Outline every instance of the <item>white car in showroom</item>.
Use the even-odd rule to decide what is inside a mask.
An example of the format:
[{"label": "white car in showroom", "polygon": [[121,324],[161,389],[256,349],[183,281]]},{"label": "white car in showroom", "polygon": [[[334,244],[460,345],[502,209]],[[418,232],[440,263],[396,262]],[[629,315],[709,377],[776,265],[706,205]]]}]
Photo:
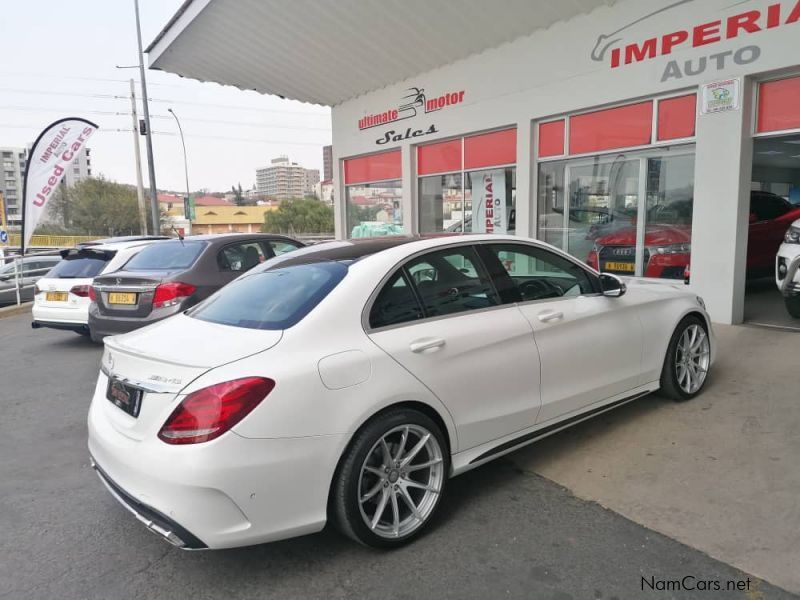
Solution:
[{"label": "white car in showroom", "polygon": [[676,400],[688,400],[702,391],[716,350],[703,300],[678,285],[622,281],[598,272],[547,244],[512,236],[467,235],[432,238],[389,238],[332,242],[307,247],[263,263],[186,312],[136,331],[107,339],[88,419],[90,461],[110,493],[150,529],[183,548],[229,548],[317,532],[329,521],[355,540],[378,548],[404,544],[426,529],[444,498],[448,479],[562,429],[658,390]]},{"label": "white car in showroom", "polygon": [[776,256],[776,282],[783,295],[786,308],[790,315],[795,318],[800,318],[800,220],[795,220],[788,230]]},{"label": "white car in showroom", "polygon": [[95,277],[101,274],[118,270],[142,249],[162,238],[144,239],[138,238],[132,241],[112,242],[95,245],[81,246],[61,251],[61,261],[35,284],[32,311],[32,325],[34,329],[44,327],[74,331],[89,336],[88,311],[91,303],[90,288]]}]

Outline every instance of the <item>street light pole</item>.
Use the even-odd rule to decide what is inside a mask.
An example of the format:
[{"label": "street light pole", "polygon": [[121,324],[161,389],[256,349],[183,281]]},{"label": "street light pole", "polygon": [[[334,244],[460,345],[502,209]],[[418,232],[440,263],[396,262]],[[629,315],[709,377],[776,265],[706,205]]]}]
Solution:
[{"label": "street light pole", "polygon": [[[189,182],[188,175],[188,165],[186,149],[184,137],[181,125],[179,120],[176,114],[172,108],[168,108],[168,112],[173,116],[177,123],[180,135],[183,151],[185,173],[186,195],[187,205],[189,204],[190,194]],[[187,213],[186,218],[190,217]]]},{"label": "street light pole", "polygon": [[142,43],[138,0],[134,0],[137,36],[139,65],[141,83],[143,100],[143,110],[146,132],[146,146],[148,161],[148,167],[150,186],[150,195],[152,226],[152,233],[157,236],[160,232],[160,212],[157,193],[153,152],[152,141],[152,134],[149,111]]}]

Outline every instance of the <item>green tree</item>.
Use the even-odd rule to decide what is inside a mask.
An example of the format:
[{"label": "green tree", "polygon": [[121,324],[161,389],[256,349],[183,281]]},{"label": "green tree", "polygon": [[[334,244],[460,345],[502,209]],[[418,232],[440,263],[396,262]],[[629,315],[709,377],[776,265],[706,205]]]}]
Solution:
[{"label": "green tree", "polygon": [[272,233],[299,234],[306,233],[332,233],[334,229],[334,213],[331,207],[315,199],[294,199],[282,201],[277,209],[265,213],[265,221],[261,231]]},{"label": "green tree", "polygon": [[243,206],[247,203],[243,195],[241,183],[239,183],[237,188],[236,186],[232,186],[232,192],[234,195],[234,203],[238,206]]},{"label": "green tree", "polygon": [[109,181],[102,177],[92,178],[81,181],[68,191],[71,230],[91,235],[120,235],[140,233],[140,226],[136,191],[134,187]]}]

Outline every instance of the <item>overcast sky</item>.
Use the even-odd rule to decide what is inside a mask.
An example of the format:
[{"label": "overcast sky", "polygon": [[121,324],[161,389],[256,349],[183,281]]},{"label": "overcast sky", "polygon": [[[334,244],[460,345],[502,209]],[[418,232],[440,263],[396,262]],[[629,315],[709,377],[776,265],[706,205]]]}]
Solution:
[{"label": "overcast sky", "polygon": [[[82,116],[98,124],[101,129],[91,143],[93,173],[124,183],[135,183],[134,159],[128,78],[134,77],[139,97],[138,69],[119,70],[114,66],[137,64],[133,0],[40,0],[33,2],[3,0],[0,20],[0,146],[26,146],[47,124],[64,116]],[[184,190],[185,186],[182,152],[176,124],[167,111],[171,106],[180,118],[186,137],[191,190],[226,191],[240,182],[245,190],[255,183],[255,169],[281,153],[308,168],[322,168],[321,146],[330,143],[330,114],[327,108],[180,78],[176,75],[147,70],[147,78],[153,131],[154,149],[158,189]],[[146,48],[180,5],[182,0],[140,0],[143,43]],[[143,182],[148,185],[144,138],[141,138]]]}]

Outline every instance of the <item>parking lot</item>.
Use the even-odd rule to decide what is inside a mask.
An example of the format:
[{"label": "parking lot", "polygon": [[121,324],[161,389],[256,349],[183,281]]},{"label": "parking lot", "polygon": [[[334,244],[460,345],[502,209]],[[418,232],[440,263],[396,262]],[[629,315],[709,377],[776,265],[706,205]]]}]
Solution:
[{"label": "parking lot", "polygon": [[[398,551],[388,554],[361,547],[331,531],[283,542],[242,549],[194,553],[177,550],[149,533],[110,497],[88,465],[85,419],[101,348],[72,333],[29,329],[30,315],[22,314],[0,320],[4,343],[1,353],[4,417],[0,423],[0,495],[4,500],[0,519],[0,598],[347,598],[457,598],[706,598],[710,597],[791,598],[791,594],[587,500],[536,473],[568,481],[572,476],[582,497],[598,497],[613,509],[620,495],[597,481],[636,478],[630,471],[637,461],[607,469],[610,479],[587,466],[587,460],[614,460],[614,451],[603,433],[607,420],[577,428],[534,447],[482,467],[454,480],[439,520],[429,535]],[[750,576],[749,592],[715,594],[705,591],[642,591],[642,577],[654,582],[678,580],[688,575],[701,580],[747,580]],[[636,431],[639,418],[646,428],[665,401],[654,397],[610,417],[617,431]],[[620,509],[639,521],[648,522],[647,507]],[[676,509],[677,519],[683,527],[691,515]],[[710,506],[709,512],[726,512],[725,505]],[[634,495],[642,495],[642,484],[630,487]],[[621,452],[635,454],[621,442]],[[651,526],[666,530],[663,520]],[[677,477],[673,487],[685,484]],[[711,391],[723,384],[713,381]]]}]

